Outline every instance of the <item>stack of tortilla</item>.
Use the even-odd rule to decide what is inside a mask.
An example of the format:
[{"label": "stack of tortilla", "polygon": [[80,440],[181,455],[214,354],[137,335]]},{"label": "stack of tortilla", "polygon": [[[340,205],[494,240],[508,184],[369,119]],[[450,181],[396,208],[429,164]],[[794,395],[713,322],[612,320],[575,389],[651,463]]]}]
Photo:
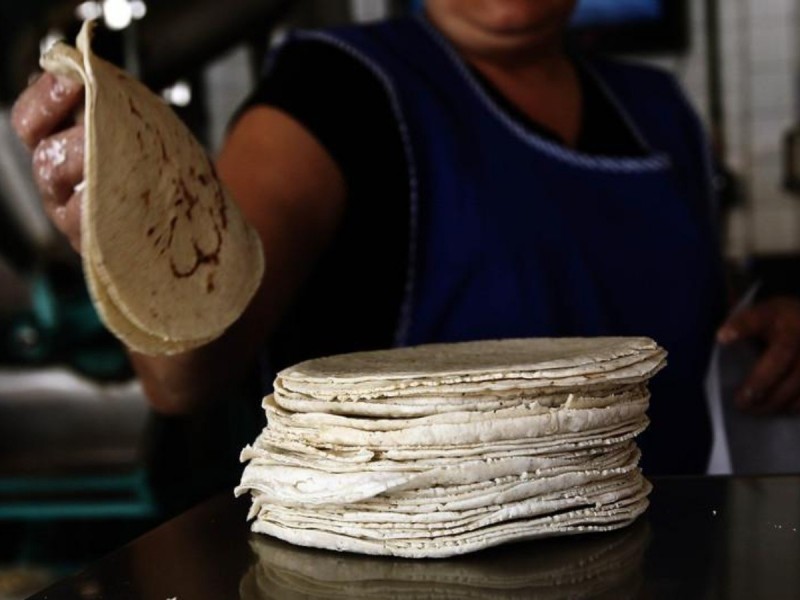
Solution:
[{"label": "stack of tortilla", "polygon": [[128,74],[93,54],[90,47],[91,22],[86,22],[79,35],[76,49],[59,42],[42,56],[41,63],[46,71],[82,80],[85,90],[85,116],[84,189],[81,207],[81,250],[84,272],[94,304],[108,329],[134,350],[148,354],[171,354],[195,348],[221,335],[241,315],[260,284],[263,268],[263,256],[258,235],[247,223],[218,179],[203,148],[166,104]]},{"label": "stack of tortilla", "polygon": [[253,444],[242,451],[242,460],[249,460],[236,494],[252,493],[252,529],[300,545],[355,552],[410,557],[448,557],[516,540],[619,528],[633,521],[646,507],[650,486],[637,467],[641,455],[633,439],[647,427],[648,380],[665,365],[665,351],[648,338],[544,338],[440,344],[336,356],[308,361],[280,372],[275,382],[275,393],[264,400],[268,424]]}]

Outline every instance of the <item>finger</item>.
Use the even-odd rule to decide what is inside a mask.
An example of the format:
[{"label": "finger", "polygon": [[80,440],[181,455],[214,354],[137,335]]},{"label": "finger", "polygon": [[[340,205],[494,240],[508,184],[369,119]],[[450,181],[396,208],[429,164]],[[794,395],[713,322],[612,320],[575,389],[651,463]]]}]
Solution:
[{"label": "finger", "polygon": [[55,131],[72,113],[78,105],[83,92],[83,86],[79,81],[63,76],[56,76],[46,72],[24,91],[16,101],[11,112],[11,122],[18,136],[29,149],[35,148],[41,140]]},{"label": "finger", "polygon": [[64,205],[73,193],[75,187],[83,180],[84,142],[84,125],[77,125],[56,134],[41,141],[33,153],[33,172],[36,183],[41,193],[46,209],[52,209]]},{"label": "finger", "polygon": [[717,338],[720,343],[727,344],[743,338],[756,337],[760,337],[767,331],[769,324],[768,313],[759,306],[745,309],[731,316],[719,329],[717,333]]},{"label": "finger", "polygon": [[771,343],[753,369],[738,393],[735,402],[741,409],[756,409],[762,405],[773,389],[786,375],[790,370],[797,356],[797,346],[793,338],[786,336],[782,336]]},{"label": "finger", "polygon": [[780,411],[788,410],[800,400],[800,356],[796,355],[793,361],[793,367],[786,375],[773,389],[764,400],[761,408],[766,412],[772,413]]},{"label": "finger", "polygon": [[68,239],[74,250],[79,253],[81,252],[81,241],[80,228],[82,199],[83,191],[76,191],[71,196],[67,202],[63,205],[55,207],[49,213],[52,220],[56,226]]}]

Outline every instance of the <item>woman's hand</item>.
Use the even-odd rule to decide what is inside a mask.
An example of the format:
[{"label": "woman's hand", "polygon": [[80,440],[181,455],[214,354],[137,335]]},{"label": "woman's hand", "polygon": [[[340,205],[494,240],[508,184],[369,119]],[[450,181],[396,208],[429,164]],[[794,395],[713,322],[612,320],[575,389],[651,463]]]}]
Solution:
[{"label": "woman's hand", "polygon": [[718,331],[718,340],[723,344],[729,344],[740,339],[753,338],[760,340],[766,345],[764,352],[738,392],[735,401],[739,408],[759,414],[766,414],[781,411],[800,412],[800,300],[786,297],[776,297],[745,310],[731,317]]},{"label": "woman's hand", "polygon": [[57,228],[67,236],[73,248],[80,252],[80,192],[75,189],[83,179],[84,134],[83,124],[75,124],[73,117],[82,99],[83,88],[81,83],[72,79],[45,73],[33,82],[20,96],[13,107],[11,115],[12,124],[18,136],[33,153],[33,172],[46,212]]}]

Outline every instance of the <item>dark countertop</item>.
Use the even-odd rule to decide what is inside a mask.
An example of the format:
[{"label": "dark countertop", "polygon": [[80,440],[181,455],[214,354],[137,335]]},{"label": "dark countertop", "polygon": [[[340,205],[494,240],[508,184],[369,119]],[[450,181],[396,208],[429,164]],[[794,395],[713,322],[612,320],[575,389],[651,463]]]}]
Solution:
[{"label": "dark countertop", "polygon": [[269,598],[479,598],[740,598],[800,598],[800,476],[749,478],[656,478],[649,511],[632,526],[616,532],[541,540],[508,545],[452,559],[420,560],[381,558],[300,548],[249,532],[245,520],[248,499],[235,500],[228,495],[216,497],[160,527],[84,570],[33,597],[37,600],[172,600],[261,600]]}]

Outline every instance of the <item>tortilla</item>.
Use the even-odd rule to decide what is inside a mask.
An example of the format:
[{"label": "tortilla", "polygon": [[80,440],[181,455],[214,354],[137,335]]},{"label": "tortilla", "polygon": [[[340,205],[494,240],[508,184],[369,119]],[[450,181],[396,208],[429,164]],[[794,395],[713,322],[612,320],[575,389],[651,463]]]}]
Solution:
[{"label": "tortilla", "polygon": [[443,558],[475,551],[510,542],[560,535],[617,529],[628,525],[645,510],[648,504],[646,496],[649,491],[649,485],[627,505],[603,511],[594,508],[570,510],[553,515],[527,518],[504,522],[475,531],[444,536],[428,541],[404,539],[375,540],[362,538],[344,533],[302,527],[292,528],[270,520],[256,519],[252,526],[253,531],[265,533],[299,545],[370,554],[417,558]]},{"label": "tortilla", "polygon": [[645,430],[649,422],[645,416],[625,423],[619,423],[593,431],[591,435],[584,432],[566,433],[546,438],[525,438],[489,444],[480,443],[462,444],[457,443],[435,446],[410,446],[400,445],[389,448],[370,448],[348,445],[322,445],[318,447],[307,442],[275,431],[268,427],[259,436],[255,442],[256,448],[272,454],[277,450],[349,463],[377,460],[399,461],[450,460],[481,456],[486,462],[510,456],[530,456],[609,447],[630,440]]},{"label": "tortilla", "polygon": [[283,370],[277,376],[284,381],[342,385],[388,381],[415,383],[426,378],[455,382],[469,380],[470,375],[479,376],[482,382],[492,375],[506,379],[509,373],[526,373],[532,376],[548,378],[551,371],[559,371],[559,376],[597,373],[605,370],[604,363],[622,359],[622,364],[630,364],[645,354],[662,352],[657,344],[649,338],[609,337],[575,338],[526,338],[423,345],[389,350],[351,353],[309,360]]},{"label": "tortilla", "polygon": [[586,449],[570,449],[540,454],[534,453],[504,456],[487,462],[484,457],[470,457],[422,459],[411,461],[398,461],[375,458],[373,453],[367,451],[358,454],[338,453],[333,457],[326,453],[305,453],[270,445],[246,446],[242,451],[240,459],[256,466],[269,465],[318,469],[327,473],[390,472],[420,473],[433,469],[446,469],[454,474],[464,470],[471,470],[478,462],[482,463],[488,477],[493,478],[515,473],[520,475],[539,472],[544,469],[573,465],[585,465],[594,463],[598,458],[621,453],[630,454],[636,447],[632,440],[627,440],[614,444],[605,444]]},{"label": "tortilla", "polygon": [[243,312],[259,285],[263,271],[263,255],[257,233],[248,225],[217,177],[204,150],[164,102],[123,71],[93,55],[89,46],[91,24],[86,22],[78,37],[78,50],[58,43],[41,58],[42,67],[51,72],[82,79],[85,87],[85,189],[81,206],[82,248],[84,270],[95,306],[110,330],[132,348],[150,354],[172,354],[203,344],[221,335]]},{"label": "tortilla", "polygon": [[514,419],[528,416],[545,415],[557,410],[570,410],[594,408],[607,408],[613,405],[638,401],[647,401],[649,395],[646,390],[640,386],[635,386],[626,390],[610,394],[583,395],[565,394],[558,397],[550,396],[544,398],[530,397],[522,399],[511,406],[500,407],[494,405],[486,411],[482,402],[471,403],[462,398],[461,406],[453,405],[453,410],[416,417],[401,417],[389,418],[392,407],[385,407],[384,415],[373,414],[370,418],[332,414],[320,406],[321,412],[296,412],[288,411],[279,406],[276,398],[272,395],[265,397],[263,404],[268,420],[274,428],[283,430],[340,426],[370,431],[406,430],[413,427],[466,423],[482,421],[500,422],[504,419]]},{"label": "tortilla", "polygon": [[428,377],[380,380],[365,382],[342,383],[293,381],[279,375],[275,382],[275,393],[280,396],[298,394],[310,396],[319,399],[353,401],[405,397],[422,397],[431,395],[488,393],[493,394],[517,394],[523,390],[552,391],[567,387],[588,387],[592,384],[607,385],[635,384],[647,381],[665,366],[665,352],[656,351],[631,363],[620,366],[617,362],[608,361],[606,368],[580,373],[565,369],[560,374],[550,370],[547,377],[540,376],[532,365],[528,371],[450,376],[446,378]]},{"label": "tortilla", "polygon": [[[269,503],[278,506],[306,506],[333,505],[353,510],[353,504],[373,499],[378,504],[392,505],[400,512],[399,506],[404,505],[408,495],[412,504],[422,499],[423,503],[436,505],[436,510],[444,510],[447,505],[466,499],[471,506],[475,506],[475,499],[480,498],[488,504],[500,504],[514,497],[523,498],[568,491],[595,481],[605,480],[632,472],[639,457],[623,457],[628,461],[610,465],[600,470],[592,465],[565,469],[545,470],[532,476],[508,475],[504,477],[486,477],[477,466],[465,480],[447,478],[447,470],[413,475],[408,474],[372,472],[365,473],[329,474],[311,469],[257,466],[250,465],[243,476],[239,494],[250,489],[258,490]],[[436,486],[436,498],[421,496],[420,491],[426,490],[430,486]],[[451,510],[463,510],[464,506],[452,504]]]},{"label": "tortilla", "polygon": [[142,354],[153,355],[169,355],[187,351],[210,342],[214,338],[203,338],[196,340],[167,340],[148,334],[129,321],[120,311],[106,292],[106,288],[97,281],[97,276],[92,265],[84,259],[84,274],[90,294],[94,301],[94,305],[101,319],[108,329],[116,335],[131,349]]},{"label": "tortilla", "polygon": [[449,423],[433,425],[410,426],[402,430],[370,431],[348,427],[327,425],[323,427],[297,428],[281,433],[312,445],[352,445],[363,446],[373,450],[389,450],[402,446],[426,447],[431,446],[446,446],[452,439],[464,444],[491,444],[524,439],[551,437],[569,433],[587,432],[614,424],[643,418],[648,402],[644,400],[595,409],[554,409],[542,414],[533,414],[511,418],[461,423]]},{"label": "tortilla", "polygon": [[453,535],[479,531],[502,522],[508,522],[522,518],[556,515],[567,510],[590,507],[599,511],[619,506],[642,491],[644,480],[639,476],[607,481],[596,485],[575,489],[573,493],[563,494],[559,491],[495,503],[485,502],[462,509],[450,506],[405,512],[403,507],[398,507],[393,503],[387,503],[381,509],[365,510],[359,506],[352,510],[328,509],[324,506],[309,508],[285,507],[262,503],[258,518],[275,521],[288,526],[324,529],[366,539],[411,539],[434,540],[443,535]]}]

